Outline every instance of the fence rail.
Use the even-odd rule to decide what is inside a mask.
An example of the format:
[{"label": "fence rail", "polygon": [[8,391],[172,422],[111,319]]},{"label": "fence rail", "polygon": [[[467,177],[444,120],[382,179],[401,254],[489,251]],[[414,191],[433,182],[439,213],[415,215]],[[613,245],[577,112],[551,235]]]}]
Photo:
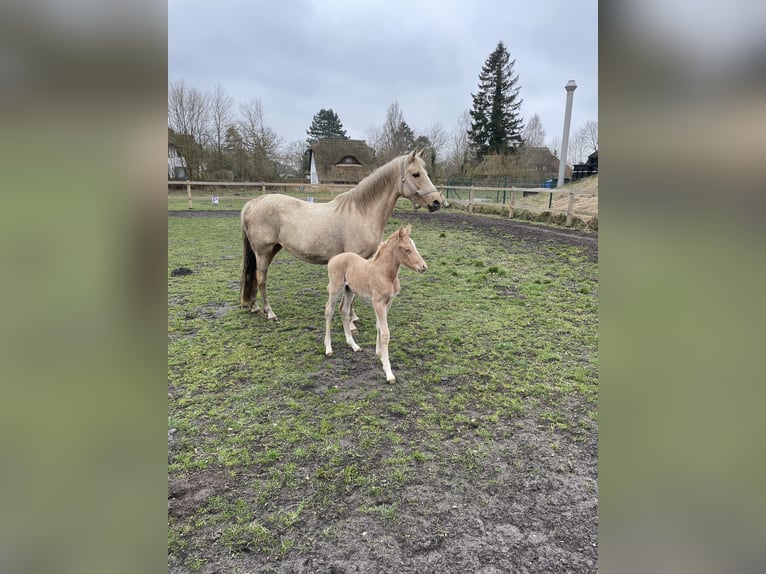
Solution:
[{"label": "fence rail", "polygon": [[[466,206],[471,213],[477,203],[491,203],[507,206],[509,212],[508,216],[512,218],[515,211],[523,210],[566,214],[566,226],[572,226],[572,215],[597,216],[598,213],[573,209],[575,195],[598,196],[597,192],[584,190],[561,188],[535,188],[513,187],[504,188],[475,186],[459,186],[447,184],[435,186],[447,199],[453,191],[459,198],[451,200]],[[354,187],[353,185],[331,184],[314,184],[287,182],[232,182],[168,180],[168,187],[185,187],[189,203],[189,209],[193,207],[191,187],[252,187],[259,188],[262,195],[266,194],[268,189],[278,189],[297,188],[296,191],[309,193],[330,192],[331,196]],[[530,193],[539,194],[549,194],[548,206],[516,203],[520,193],[521,200]],[[563,194],[568,196],[567,209],[552,208],[553,194]],[[489,192],[495,193],[495,202],[486,197],[476,197],[477,192],[485,195]],[[461,198],[457,191],[467,191],[467,201]]]},{"label": "fence rail", "polygon": [[[514,187],[502,188],[492,187],[443,185],[438,187],[445,197],[449,198],[450,192],[459,190],[467,191],[467,201],[459,197],[452,200],[467,206],[469,212],[473,211],[476,203],[491,203],[508,206],[509,218],[513,217],[515,211],[523,210],[566,214],[566,225],[571,227],[573,215],[598,216],[598,212],[580,211],[574,211],[574,199],[575,195],[598,196],[597,192],[577,189],[557,188],[536,188]],[[528,194],[549,194],[548,207],[537,205],[526,204],[522,205],[516,202],[519,192],[522,199]],[[553,194],[563,194],[568,196],[567,209],[558,209],[552,207]],[[482,193],[491,192],[495,194],[495,202],[485,197],[476,198],[476,192]],[[502,192],[502,201],[499,199]]]},{"label": "fence rail", "polygon": [[191,190],[192,186],[197,187],[253,187],[260,188],[261,194],[264,196],[269,188],[284,191],[288,188],[299,188],[295,191],[320,192],[330,192],[331,196],[337,193],[353,188],[355,186],[348,184],[318,184],[287,182],[259,182],[201,181],[167,180],[168,188],[173,187],[185,187],[186,189],[190,210],[193,206],[193,203]]}]

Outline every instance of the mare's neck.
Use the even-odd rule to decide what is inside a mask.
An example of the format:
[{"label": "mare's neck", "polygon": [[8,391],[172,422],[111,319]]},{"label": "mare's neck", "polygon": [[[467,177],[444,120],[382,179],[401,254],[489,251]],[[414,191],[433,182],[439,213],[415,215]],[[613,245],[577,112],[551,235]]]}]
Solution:
[{"label": "mare's neck", "polygon": [[381,234],[393,212],[399,197],[398,189],[399,179],[399,171],[398,167],[401,160],[397,159],[390,162],[380,175],[381,179],[380,186],[386,190],[379,197],[373,208],[379,228]]}]

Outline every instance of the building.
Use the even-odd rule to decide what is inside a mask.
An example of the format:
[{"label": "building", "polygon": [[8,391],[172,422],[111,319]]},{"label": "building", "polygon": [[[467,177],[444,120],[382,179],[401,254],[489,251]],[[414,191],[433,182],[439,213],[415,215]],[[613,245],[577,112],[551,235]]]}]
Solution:
[{"label": "building", "polygon": [[559,167],[559,159],[552,154],[549,148],[545,147],[530,147],[522,149],[520,161],[522,165],[526,165],[526,176],[537,181],[545,181],[553,178],[557,178]]},{"label": "building", "polygon": [[364,140],[359,140],[334,138],[319,140],[309,147],[310,184],[357,184],[373,170],[374,150],[367,145]]},{"label": "building", "polygon": [[188,171],[185,159],[179,152],[175,142],[175,136],[169,129],[168,138],[168,179],[175,180],[188,180]]},{"label": "building", "polygon": [[572,180],[575,180],[590,176],[598,173],[598,149],[589,155],[585,163],[579,164],[575,164],[572,175]]}]

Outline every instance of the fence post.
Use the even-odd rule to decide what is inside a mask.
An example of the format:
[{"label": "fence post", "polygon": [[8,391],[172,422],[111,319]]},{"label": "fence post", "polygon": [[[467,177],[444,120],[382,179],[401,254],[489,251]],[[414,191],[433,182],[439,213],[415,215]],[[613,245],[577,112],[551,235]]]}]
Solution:
[{"label": "fence post", "polygon": [[468,211],[471,212],[473,211],[474,191],[474,187],[472,184],[469,190],[469,207]]},{"label": "fence post", "polygon": [[510,192],[510,199],[509,214],[509,218],[513,218],[515,201],[515,190],[512,189]]},{"label": "fence post", "polygon": [[191,185],[189,181],[187,181],[187,194],[189,206],[189,209],[192,209],[193,205],[192,206],[192,202]]},{"label": "fence post", "polygon": [[262,190],[262,195],[265,195],[266,193],[266,185],[264,184],[262,184],[262,188],[261,192]]},{"label": "fence post", "polygon": [[571,191],[569,193],[566,222],[566,226],[571,227],[572,221],[572,215],[574,203],[574,195]]}]

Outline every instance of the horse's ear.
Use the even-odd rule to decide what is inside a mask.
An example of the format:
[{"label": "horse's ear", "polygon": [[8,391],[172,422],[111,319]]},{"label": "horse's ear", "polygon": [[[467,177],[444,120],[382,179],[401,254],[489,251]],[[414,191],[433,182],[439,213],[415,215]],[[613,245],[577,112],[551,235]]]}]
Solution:
[{"label": "horse's ear", "polygon": [[407,161],[408,163],[413,161],[415,157],[417,149],[413,149],[408,155],[407,157]]},{"label": "horse's ear", "polygon": [[416,153],[417,157],[422,158],[423,154],[425,150],[425,148],[422,148],[421,150]]}]

